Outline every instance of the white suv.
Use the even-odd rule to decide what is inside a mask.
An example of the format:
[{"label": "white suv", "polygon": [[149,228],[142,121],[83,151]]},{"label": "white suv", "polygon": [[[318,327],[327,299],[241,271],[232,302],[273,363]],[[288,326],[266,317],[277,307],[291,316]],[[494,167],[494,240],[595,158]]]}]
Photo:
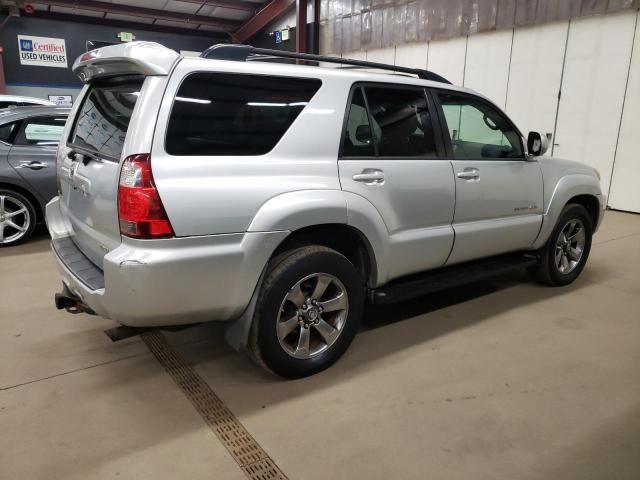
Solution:
[{"label": "white suv", "polygon": [[[332,364],[347,349],[358,327],[364,302],[382,303],[396,301],[515,268],[528,267],[537,278],[551,285],[565,285],[578,277],[588,257],[592,236],[602,219],[605,202],[595,170],[583,164],[541,157],[548,139],[532,132],[527,142],[509,118],[488,99],[424,70],[229,45],[211,47],[200,58],[183,57],[159,44],[136,42],[94,50],[81,56],[72,68],[86,84],[70,115],[58,154],[60,195],[47,205],[47,221],[65,288],[56,297],[57,308],[94,313],[126,325],[114,337],[139,332],[136,328],[165,327],[215,320],[231,321],[226,337],[234,348],[247,351],[264,367],[286,377],[308,376]],[[406,75],[389,75],[356,70],[255,61],[282,57],[392,70]]]}]

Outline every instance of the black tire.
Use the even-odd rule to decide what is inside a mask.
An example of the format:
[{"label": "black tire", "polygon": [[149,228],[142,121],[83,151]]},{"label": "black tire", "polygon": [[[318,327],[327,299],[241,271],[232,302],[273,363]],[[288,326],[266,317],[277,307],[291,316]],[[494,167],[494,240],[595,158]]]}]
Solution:
[{"label": "black tire", "polygon": [[[587,261],[591,249],[593,228],[593,221],[587,210],[583,206],[576,204],[568,204],[563,209],[556,225],[545,246],[541,251],[541,258],[539,263],[529,269],[529,272],[536,281],[549,286],[563,286],[572,283],[581,273]],[[581,257],[575,266],[570,272],[566,273],[561,272],[556,262],[556,250],[559,237],[563,229],[573,220],[578,220],[584,226],[585,240],[584,246]]]},{"label": "black tire", "polygon": [[[248,342],[248,353],[256,363],[271,372],[286,378],[299,378],[309,376],[328,368],[340,358],[351,343],[357,331],[362,314],[364,291],[362,280],[356,269],[348,259],[339,253],[326,247],[313,245],[292,250],[275,258],[269,266],[259,296]],[[282,306],[299,310],[284,299],[301,280],[316,274],[325,274],[336,278],[346,292],[348,300],[348,308],[341,318],[340,332],[331,345],[322,346],[324,339],[314,325],[300,321],[291,334],[294,339],[301,334],[302,325],[306,325],[313,341],[326,349],[308,358],[296,358],[284,348],[276,331]],[[338,283],[331,283],[329,289],[338,287]],[[319,316],[327,314],[326,321],[331,323],[327,311]],[[306,293],[313,289],[313,285],[309,284]]]},{"label": "black tire", "polygon": [[[35,207],[29,199],[17,192],[10,190],[0,189],[0,197],[4,197],[4,210],[0,209],[0,235],[3,239],[0,242],[0,248],[14,246],[24,242],[30,238],[36,226],[36,214]],[[11,211],[15,212],[17,209],[15,201],[22,204],[26,210],[25,214],[20,214],[10,219],[6,215]],[[5,222],[9,220],[26,228],[25,232],[20,232],[10,225]],[[17,237],[13,240],[8,239],[12,237]]]}]

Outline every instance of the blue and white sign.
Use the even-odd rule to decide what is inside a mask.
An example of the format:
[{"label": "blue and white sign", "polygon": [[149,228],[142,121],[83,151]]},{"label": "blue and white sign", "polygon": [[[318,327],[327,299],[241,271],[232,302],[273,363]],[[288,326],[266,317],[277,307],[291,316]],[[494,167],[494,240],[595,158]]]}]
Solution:
[{"label": "blue and white sign", "polygon": [[65,40],[54,38],[18,35],[19,51],[20,61],[22,65],[28,65],[52,67],[67,68],[67,57]]},{"label": "blue and white sign", "polygon": [[275,31],[274,33],[275,39],[275,43],[279,44],[282,43],[282,32],[280,31]]}]

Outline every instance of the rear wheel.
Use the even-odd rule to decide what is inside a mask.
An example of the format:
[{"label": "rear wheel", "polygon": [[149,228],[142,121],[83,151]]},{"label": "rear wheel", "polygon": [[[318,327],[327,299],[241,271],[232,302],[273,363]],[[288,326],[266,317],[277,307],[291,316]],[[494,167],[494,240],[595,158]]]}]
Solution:
[{"label": "rear wheel", "polygon": [[538,265],[531,268],[530,272],[537,281],[550,286],[562,286],[571,283],[579,276],[587,261],[590,251],[592,239],[593,225],[590,215],[583,206],[575,204],[569,204],[563,210],[556,226],[542,252],[542,257]]},{"label": "rear wheel", "polygon": [[19,193],[8,190],[0,190],[0,247],[6,247],[16,245],[27,240],[31,235],[35,229],[36,219],[35,209],[32,203],[25,197]]},{"label": "rear wheel", "polygon": [[265,278],[258,301],[249,341],[249,352],[259,365],[283,377],[296,378],[312,375],[332,365],[345,351],[353,340],[359,324],[364,298],[360,276],[349,260],[334,250],[320,246],[309,246],[290,251],[276,258]]}]

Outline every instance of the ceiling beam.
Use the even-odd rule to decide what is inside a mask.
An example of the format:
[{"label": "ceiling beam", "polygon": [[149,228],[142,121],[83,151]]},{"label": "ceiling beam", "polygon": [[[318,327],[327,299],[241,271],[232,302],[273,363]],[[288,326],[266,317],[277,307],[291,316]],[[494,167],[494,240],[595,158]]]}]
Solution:
[{"label": "ceiling beam", "polygon": [[230,9],[237,10],[245,11],[254,13],[262,8],[262,3],[256,3],[244,0],[180,0],[187,3],[191,3],[201,5],[205,5]]},{"label": "ceiling beam", "polygon": [[109,3],[93,0],[37,0],[38,3],[61,7],[72,8],[138,17],[186,23],[216,27],[228,31],[234,30],[240,26],[242,22],[234,20],[198,15],[192,15],[164,10]]},{"label": "ceiling beam", "polygon": [[238,29],[231,34],[233,41],[239,43],[244,43],[258,33],[258,32],[278,18],[294,4],[296,0],[273,0],[254,16],[248,20]]},{"label": "ceiling beam", "polygon": [[[41,11],[37,10],[31,13],[27,13],[22,10],[21,16],[27,18],[38,18],[78,23],[102,25],[129,29],[139,31],[147,31],[155,33],[170,33],[208,38],[213,42],[225,42],[229,37],[227,33],[223,32],[207,31],[195,29],[180,28],[142,23],[135,22],[134,20],[130,21],[117,20],[106,18],[87,16],[79,14],[71,14]],[[112,41],[117,42],[115,38]]]}]

